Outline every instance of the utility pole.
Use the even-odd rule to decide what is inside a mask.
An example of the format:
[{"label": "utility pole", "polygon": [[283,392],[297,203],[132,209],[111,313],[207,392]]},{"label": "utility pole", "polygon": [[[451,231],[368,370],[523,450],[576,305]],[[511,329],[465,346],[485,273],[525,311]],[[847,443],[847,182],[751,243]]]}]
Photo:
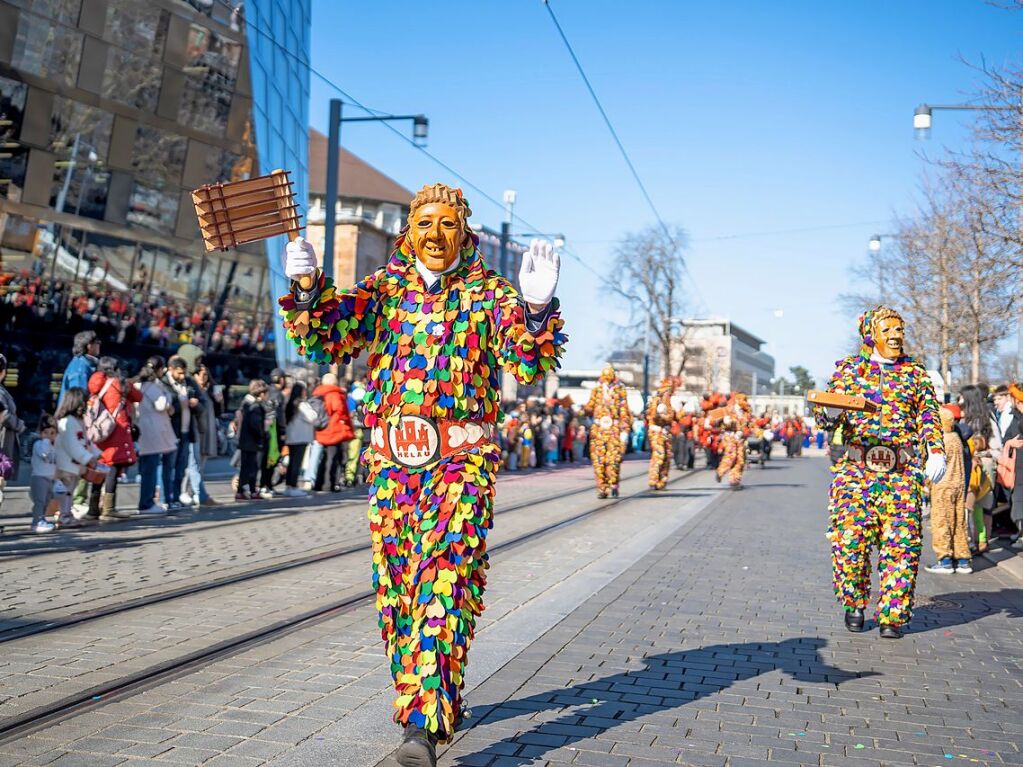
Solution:
[{"label": "utility pole", "polygon": [[503,199],[506,206],[506,215],[505,220],[501,223],[499,256],[498,261],[498,271],[507,278],[511,279],[510,273],[509,256],[509,247],[511,232],[511,226],[513,218],[513,209],[518,194],[513,190],[506,190],[503,195]]},{"label": "utility pole", "polygon": [[336,209],[338,201],[340,153],[340,134],[342,118],[342,101],[338,99],[330,99],[329,106],[328,142],[326,181],[324,230],[325,234],[324,244],[323,265],[322,270],[327,278],[333,278],[335,255],[335,243]]}]

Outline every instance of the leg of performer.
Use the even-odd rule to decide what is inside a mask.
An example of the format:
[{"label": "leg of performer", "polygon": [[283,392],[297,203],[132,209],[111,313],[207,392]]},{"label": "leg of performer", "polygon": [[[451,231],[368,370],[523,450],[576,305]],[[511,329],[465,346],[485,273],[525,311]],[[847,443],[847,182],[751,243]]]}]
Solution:
[{"label": "leg of performer", "polygon": [[451,738],[461,706],[460,694],[468,649],[474,634],[476,620],[481,611],[487,564],[486,535],[490,526],[496,471],[500,457],[496,448],[482,453],[456,456],[426,470],[411,470],[381,462],[372,467],[369,517],[374,553],[374,578],[381,631],[391,662],[391,670],[397,694],[395,721],[423,729],[437,742]]},{"label": "leg of performer", "polygon": [[871,542],[876,539],[876,514],[873,510],[869,496],[870,480],[864,476],[864,468],[844,462],[835,465],[829,500],[830,524],[828,534],[832,549],[833,583],[836,596],[845,609],[845,625],[852,631],[862,631],[864,623],[864,610],[870,599],[870,560]]},{"label": "leg of performer", "polygon": [[961,491],[953,498],[954,508],[953,555],[956,560],[957,571],[972,572],[972,554],[970,547],[968,529],[968,514],[964,495]]},{"label": "leg of performer", "polygon": [[594,429],[591,433],[591,460],[593,464],[598,496],[602,498],[607,496],[609,483],[608,478],[609,459],[608,448],[605,430]]},{"label": "leg of performer", "polygon": [[608,451],[606,470],[606,478],[607,484],[613,497],[618,497],[619,493],[620,472],[621,464],[624,452],[624,447],[621,441],[620,435],[612,434],[610,440]]},{"label": "leg of performer", "polygon": [[876,616],[885,638],[900,638],[902,629],[911,618],[919,560],[922,547],[921,486],[913,472],[892,472],[878,476],[876,483],[878,487],[872,495],[875,507],[882,516],[878,564],[879,595]]},{"label": "leg of performer", "polygon": [[722,453],[716,469],[716,478],[719,483],[730,469],[731,469],[735,459],[735,454],[733,448],[733,440],[726,437],[722,443]]},{"label": "leg of performer", "polygon": [[932,547],[939,566],[944,562],[947,568],[927,568],[937,572],[953,572],[953,545],[954,515],[953,498],[949,492],[940,488],[933,488],[931,498],[931,511]]},{"label": "leg of performer", "polygon": [[746,462],[746,453],[744,440],[737,438],[734,445],[734,463],[730,475],[730,483],[733,488],[740,486]]}]

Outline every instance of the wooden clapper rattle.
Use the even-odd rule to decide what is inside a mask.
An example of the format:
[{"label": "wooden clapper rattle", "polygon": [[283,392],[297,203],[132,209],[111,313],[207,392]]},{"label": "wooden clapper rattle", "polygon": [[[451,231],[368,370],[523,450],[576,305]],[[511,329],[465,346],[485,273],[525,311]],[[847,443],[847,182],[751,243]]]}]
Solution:
[{"label": "wooden clapper rattle", "polygon": [[[268,175],[235,182],[208,184],[192,192],[192,199],[207,252],[227,249],[244,244],[286,234],[290,240],[296,239],[302,229],[295,200],[289,171],[275,170]],[[308,312],[302,312],[295,320],[296,331],[301,335],[308,332],[309,318]],[[299,286],[306,290],[312,289],[316,275],[305,275],[299,279]]]},{"label": "wooden clapper rattle", "polygon": [[809,403],[821,406],[854,411],[874,413],[879,409],[877,404],[861,396],[854,396],[810,389],[807,393],[807,399]]}]

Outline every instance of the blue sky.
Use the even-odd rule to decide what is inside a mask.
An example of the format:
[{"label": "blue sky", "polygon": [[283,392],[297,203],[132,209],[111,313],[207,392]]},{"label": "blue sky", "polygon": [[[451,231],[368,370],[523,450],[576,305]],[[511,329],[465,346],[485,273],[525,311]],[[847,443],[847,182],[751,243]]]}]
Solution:
[{"label": "blue sky", "polygon": [[[765,339],[781,373],[797,363],[824,377],[849,346],[855,320],[838,304],[837,295],[850,289],[850,264],[864,258],[870,234],[884,231],[893,214],[910,212],[925,164],[920,152],[935,155],[966,140],[968,115],[937,113],[931,142],[914,140],[912,112],[920,102],[955,103],[968,97],[979,77],[959,59],[1005,64],[1019,47],[1023,13],[1000,10],[980,0],[868,1],[854,3],[648,0],[551,0],[554,9],[664,220],[688,229],[693,314],[725,316]],[[571,252],[603,274],[616,239],[655,222],[571,63],[541,0],[450,0],[442,4],[387,0],[359,3],[313,0],[312,65],[367,106],[392,113],[425,113],[430,119],[429,150],[494,198],[511,188],[518,192],[517,213],[540,230],[565,232]],[[601,291],[598,278],[570,258],[565,258],[560,293],[570,339],[565,365],[574,368],[598,366],[613,345],[608,322],[627,315]],[[345,124],[342,144],[412,190],[433,181],[460,182],[378,124]],[[338,94],[313,76],[310,124],[325,132],[328,100]],[[503,211],[467,190],[476,221],[496,228]]]}]

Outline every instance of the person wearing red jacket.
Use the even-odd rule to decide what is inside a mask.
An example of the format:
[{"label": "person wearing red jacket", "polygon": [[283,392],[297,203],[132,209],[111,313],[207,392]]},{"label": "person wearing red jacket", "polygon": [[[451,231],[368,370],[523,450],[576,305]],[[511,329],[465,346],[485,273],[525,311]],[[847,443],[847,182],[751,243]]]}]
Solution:
[{"label": "person wearing red jacket", "polygon": [[134,403],[141,401],[142,395],[135,387],[126,383],[117,360],[111,357],[102,357],[99,362],[97,370],[88,380],[88,392],[91,397],[100,397],[104,408],[115,416],[115,428],[107,439],[96,445],[103,452],[99,461],[111,468],[103,485],[93,485],[91,489],[89,516],[105,520],[124,518],[136,515],[134,510],[116,509],[116,489],[119,475],[122,470],[136,463],[137,459],[131,427],[131,413]]},{"label": "person wearing red jacket", "polygon": [[354,434],[347,403],[347,392],[339,386],[337,376],[332,373],[327,373],[322,376],[321,383],[312,391],[312,398],[320,398],[329,421],[325,428],[316,432],[314,445],[311,451],[305,477],[308,489],[322,490],[327,480],[331,491],[338,492],[341,488],[340,477],[345,457],[345,443],[353,438]]}]

